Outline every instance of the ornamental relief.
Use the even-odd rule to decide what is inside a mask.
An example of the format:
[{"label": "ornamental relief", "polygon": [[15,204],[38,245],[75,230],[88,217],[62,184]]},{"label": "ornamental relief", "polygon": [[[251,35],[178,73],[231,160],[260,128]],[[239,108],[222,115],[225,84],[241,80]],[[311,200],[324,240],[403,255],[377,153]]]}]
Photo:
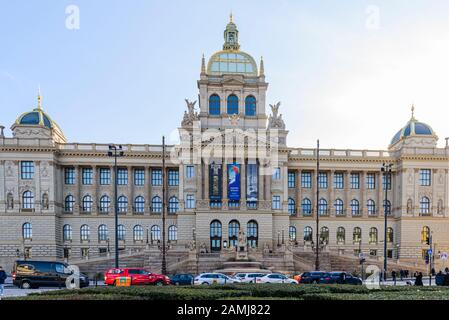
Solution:
[{"label": "ornamental relief", "polygon": [[21,136],[30,137],[36,137],[49,138],[51,137],[50,133],[46,132],[42,130],[36,129],[24,129],[16,128],[13,132],[13,136],[15,137],[19,135]]},{"label": "ornamental relief", "polygon": [[49,165],[47,161],[43,161],[41,164],[41,177],[45,178],[49,176],[49,171],[48,167]]},{"label": "ornamental relief", "polygon": [[7,177],[12,177],[14,175],[13,162],[11,161],[6,161],[5,163],[6,171],[5,169],[6,173],[5,172],[6,176]]}]

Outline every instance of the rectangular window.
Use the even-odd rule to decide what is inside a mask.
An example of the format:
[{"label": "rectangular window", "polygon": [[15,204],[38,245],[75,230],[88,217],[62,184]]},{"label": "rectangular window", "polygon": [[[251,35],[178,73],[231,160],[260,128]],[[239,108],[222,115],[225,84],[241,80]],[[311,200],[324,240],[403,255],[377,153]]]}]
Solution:
[{"label": "rectangular window", "polygon": [[296,175],[294,171],[289,171],[288,174],[288,188],[295,188],[296,182]]},{"label": "rectangular window", "polygon": [[335,173],[334,176],[334,188],[337,189],[343,189],[344,187],[344,178],[343,173]]},{"label": "rectangular window", "polygon": [[194,167],[193,165],[187,165],[185,169],[186,169],[186,178],[189,179],[194,177],[195,176]]},{"label": "rectangular window", "polygon": [[128,170],[125,168],[118,168],[117,173],[117,184],[120,185],[127,185],[128,183]]},{"label": "rectangular window", "polygon": [[385,173],[383,176],[383,190],[391,190],[391,174],[388,174],[388,178],[387,180]]},{"label": "rectangular window", "polygon": [[272,197],[272,209],[276,210],[280,210],[281,208],[281,197],[277,195],[276,195]]},{"label": "rectangular window", "polygon": [[371,189],[369,190],[375,189],[376,185],[375,180],[375,174],[373,173],[368,173],[366,177],[366,185],[367,189]]},{"label": "rectangular window", "polygon": [[301,175],[301,187],[304,188],[312,188],[312,176],[311,172],[302,172]]},{"label": "rectangular window", "polygon": [[423,186],[430,186],[431,184],[431,170],[429,169],[421,169],[420,172],[420,185]]},{"label": "rectangular window", "polygon": [[32,179],[33,179],[34,175],[34,163],[31,161],[21,161],[21,179],[27,180]]},{"label": "rectangular window", "polygon": [[111,170],[108,168],[100,168],[100,185],[110,185],[111,183]]},{"label": "rectangular window", "polygon": [[82,171],[82,184],[85,185],[92,185],[93,171],[93,169],[91,168],[83,168]]},{"label": "rectangular window", "polygon": [[168,173],[168,185],[171,186],[178,186],[179,184],[179,171],[177,170],[169,170]]},{"label": "rectangular window", "polygon": [[135,169],[134,172],[134,185],[139,186],[143,186],[145,183],[145,170],[143,169]]},{"label": "rectangular window", "polygon": [[360,187],[360,174],[358,173],[351,173],[350,176],[350,188],[353,189],[359,189]]},{"label": "rectangular window", "polygon": [[281,178],[281,169],[280,167],[276,167],[274,168],[273,169],[273,174],[272,176],[273,180],[280,180]]},{"label": "rectangular window", "polygon": [[64,168],[64,180],[66,185],[74,185],[75,183],[75,168],[70,168]]},{"label": "rectangular window", "polygon": [[151,181],[153,186],[161,186],[162,184],[162,170],[160,169],[153,169],[152,172],[151,177],[152,177]]},{"label": "rectangular window", "polygon": [[318,187],[321,189],[327,189],[328,187],[328,180],[327,173],[325,172],[319,172],[318,179]]},{"label": "rectangular window", "polygon": [[195,208],[195,196],[192,194],[187,194],[186,197],[186,209],[191,209]]}]

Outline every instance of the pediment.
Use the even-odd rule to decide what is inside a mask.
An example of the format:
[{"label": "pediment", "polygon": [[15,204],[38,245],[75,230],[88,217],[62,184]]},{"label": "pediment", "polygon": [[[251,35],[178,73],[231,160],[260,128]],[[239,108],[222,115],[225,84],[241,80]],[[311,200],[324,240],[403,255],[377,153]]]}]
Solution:
[{"label": "pediment", "polygon": [[224,77],[223,82],[223,84],[237,85],[241,85],[245,84],[245,83],[242,76],[236,75],[234,76],[228,76]]}]

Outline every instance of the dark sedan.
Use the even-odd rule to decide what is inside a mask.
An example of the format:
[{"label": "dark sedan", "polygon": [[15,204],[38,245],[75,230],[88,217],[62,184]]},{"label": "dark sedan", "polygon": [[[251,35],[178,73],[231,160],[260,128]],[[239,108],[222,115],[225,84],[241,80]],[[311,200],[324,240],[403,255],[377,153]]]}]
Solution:
[{"label": "dark sedan", "polygon": [[363,281],[359,278],[354,276],[349,273],[345,272],[328,272],[330,273],[325,273],[320,279],[319,283],[326,284],[345,284],[358,285],[362,285]]},{"label": "dark sedan", "polygon": [[194,276],[190,274],[176,274],[170,278],[172,284],[177,285],[193,285],[194,281]]},{"label": "dark sedan", "polygon": [[319,283],[321,277],[323,277],[326,273],[327,272],[319,271],[314,271],[310,272],[305,272],[298,277],[298,282],[304,284],[315,284]]}]

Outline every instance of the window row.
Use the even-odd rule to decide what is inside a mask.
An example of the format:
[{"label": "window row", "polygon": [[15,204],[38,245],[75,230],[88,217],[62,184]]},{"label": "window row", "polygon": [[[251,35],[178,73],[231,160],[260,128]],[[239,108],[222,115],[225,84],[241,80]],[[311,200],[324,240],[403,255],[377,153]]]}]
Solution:
[{"label": "window row", "polygon": [[[329,228],[324,226],[320,228],[319,238],[321,244],[329,244]],[[344,227],[338,227],[336,234],[336,244],[344,244],[346,241],[346,231]],[[313,231],[312,227],[308,226],[303,229],[303,240],[307,242],[311,242],[315,241],[313,235]],[[353,243],[361,243],[362,239],[362,229],[359,227],[354,227],[352,234],[352,239]],[[369,229],[369,244],[377,244],[379,240],[378,239],[378,229],[374,227]],[[297,240],[297,230],[295,226],[289,226],[289,240],[296,242]],[[394,232],[392,228],[388,226],[387,231],[387,243],[394,243]]]},{"label": "window row", "polygon": [[[111,169],[109,168],[99,168],[99,185],[110,185],[112,180]],[[81,183],[84,185],[93,185],[93,168],[81,168]],[[66,167],[64,170],[64,183],[67,185],[74,185],[76,181],[75,167]],[[133,183],[137,186],[145,186],[145,169],[133,169]],[[117,185],[128,185],[128,169],[124,168],[117,168]],[[162,186],[162,169],[151,169],[151,182],[152,186]],[[179,186],[179,170],[168,170],[167,174],[168,176],[168,186]],[[187,169],[190,174],[193,167],[191,165],[192,169]]]},{"label": "window row", "polygon": [[[104,195],[99,199],[98,210],[101,213],[109,213],[111,209],[111,197]],[[145,202],[145,198],[141,196],[137,196],[134,200],[132,207],[132,211],[135,213],[144,213],[146,207]],[[80,209],[84,212],[93,212],[93,199],[91,195],[86,195],[81,199]],[[154,196],[151,201],[150,207],[149,208],[150,212],[157,213],[162,213],[162,198],[158,196]],[[117,200],[118,213],[127,213],[129,205],[127,196],[119,196]],[[174,214],[179,211],[179,199],[175,196],[169,197],[167,211]],[[64,206],[64,211],[68,213],[73,212],[75,207],[75,198],[72,194],[65,197]],[[195,208],[195,196],[190,194],[186,196],[186,208]]]},{"label": "window row", "polygon": [[[230,221],[228,225],[228,239],[223,241],[222,240],[222,223],[218,220],[213,220],[210,225],[210,245],[211,251],[220,251],[223,245],[225,247],[230,247],[237,246],[238,242],[239,235],[240,229],[240,225],[239,221],[235,220]],[[254,248],[258,246],[258,223],[254,220],[252,220],[247,223],[246,228],[246,235],[248,246]]]},{"label": "window row", "polygon": [[[232,94],[227,97],[226,104],[227,109],[226,110],[227,115],[239,114],[239,98],[234,94]],[[216,94],[214,94],[209,97],[209,115],[221,115],[221,98]],[[255,116],[257,107],[256,100],[254,96],[250,95],[245,98],[245,116]]]},{"label": "window row", "polygon": [[[161,238],[161,228],[157,225],[153,225],[150,229],[150,235],[147,234],[147,241],[159,241]],[[108,227],[103,224],[98,227],[97,231],[98,237],[98,241],[106,241],[106,242],[110,240],[109,236]],[[135,225],[133,228],[133,241],[144,241],[144,228],[140,225]],[[80,228],[80,241],[90,241],[91,237],[90,227],[87,225],[82,225]],[[71,225],[67,224],[63,226],[63,241],[73,241],[73,229]],[[168,227],[168,241],[177,241],[178,239],[177,230],[178,232],[177,226],[173,225]],[[124,225],[117,225],[118,241],[125,241],[126,237],[126,229]]]}]

